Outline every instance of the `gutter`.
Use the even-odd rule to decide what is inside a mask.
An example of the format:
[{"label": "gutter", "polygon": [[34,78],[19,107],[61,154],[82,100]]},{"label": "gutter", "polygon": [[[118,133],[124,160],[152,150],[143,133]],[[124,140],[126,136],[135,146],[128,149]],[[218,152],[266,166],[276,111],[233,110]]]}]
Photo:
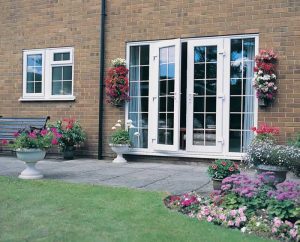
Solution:
[{"label": "gutter", "polygon": [[105,61],[105,27],[106,7],[106,0],[100,0],[101,2],[101,10],[100,31],[100,67],[99,86],[100,90],[99,95],[99,116],[98,137],[98,158],[99,160],[103,159],[103,128],[104,108],[104,90],[105,86],[104,81]]}]

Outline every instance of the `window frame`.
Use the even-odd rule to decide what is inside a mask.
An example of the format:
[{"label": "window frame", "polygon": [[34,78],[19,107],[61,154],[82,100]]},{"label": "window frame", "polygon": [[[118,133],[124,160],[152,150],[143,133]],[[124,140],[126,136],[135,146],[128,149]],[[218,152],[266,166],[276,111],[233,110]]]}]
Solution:
[{"label": "window frame", "polygon": [[[61,47],[59,48],[33,49],[34,50],[23,50],[23,94],[19,101],[56,101],[54,100],[61,101],[71,101],[76,99],[74,95],[74,47]],[[43,63],[42,68],[42,93],[34,94],[26,92],[27,76],[27,56],[33,54],[42,54],[42,59]],[[52,95],[52,68],[56,66],[72,66],[72,87],[70,95]],[[54,61],[54,53],[65,53],[70,52],[70,59],[63,61]]]}]

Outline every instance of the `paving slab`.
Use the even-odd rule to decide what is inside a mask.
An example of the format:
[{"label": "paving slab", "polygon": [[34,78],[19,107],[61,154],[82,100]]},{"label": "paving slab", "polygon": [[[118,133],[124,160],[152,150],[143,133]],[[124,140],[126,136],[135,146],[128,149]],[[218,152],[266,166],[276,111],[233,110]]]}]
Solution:
[{"label": "paving slab", "polygon": [[[174,194],[179,194],[191,191],[197,191],[204,195],[209,194],[212,190],[212,185],[207,173],[208,163],[180,164],[138,162],[131,162],[123,164],[115,164],[108,160],[80,159],[65,161],[61,159],[46,159],[37,163],[37,167],[44,175],[43,179],[56,180],[60,180],[73,183],[81,183],[105,185],[110,186],[125,187],[155,191],[162,191]],[[5,176],[17,177],[25,167],[23,162],[12,156],[0,156],[0,175]],[[298,180],[292,174],[288,174],[289,179]],[[247,173],[254,175],[254,171],[247,171]]]}]

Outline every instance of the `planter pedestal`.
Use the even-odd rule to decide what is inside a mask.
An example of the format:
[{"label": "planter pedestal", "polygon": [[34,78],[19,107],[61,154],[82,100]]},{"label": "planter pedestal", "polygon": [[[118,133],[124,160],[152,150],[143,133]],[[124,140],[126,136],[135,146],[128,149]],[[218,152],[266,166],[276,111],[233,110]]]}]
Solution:
[{"label": "planter pedestal", "polygon": [[37,170],[35,166],[38,161],[43,160],[46,154],[46,152],[42,150],[38,149],[18,149],[17,151],[16,149],[17,158],[25,163],[26,167],[27,168],[20,173],[19,178],[24,179],[39,179],[43,177],[43,176],[40,171]]},{"label": "planter pedestal", "polygon": [[110,144],[111,149],[117,154],[117,157],[111,162],[116,163],[126,163],[127,161],[123,156],[123,154],[129,150],[129,145],[127,144],[123,145],[119,144],[121,145]]}]

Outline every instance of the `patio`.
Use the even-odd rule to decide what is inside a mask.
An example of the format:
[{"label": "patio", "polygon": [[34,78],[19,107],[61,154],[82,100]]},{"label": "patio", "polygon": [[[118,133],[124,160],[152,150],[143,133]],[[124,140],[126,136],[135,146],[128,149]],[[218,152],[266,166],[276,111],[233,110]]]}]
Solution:
[{"label": "patio", "polygon": [[[98,184],[110,186],[125,187],[156,191],[166,191],[174,194],[178,194],[190,191],[197,191],[207,195],[212,189],[212,185],[207,174],[207,169],[208,165],[205,163],[183,164],[150,163],[140,162],[131,162],[124,164],[115,164],[108,160],[102,161],[91,159],[80,159],[65,161],[58,159],[47,159],[37,163],[37,168],[41,170],[44,175],[44,179],[55,180],[62,180],[67,182],[76,183]],[[22,162],[11,156],[0,156],[0,175],[17,177],[18,175],[25,167]],[[288,179],[295,180],[294,174],[289,174]],[[253,174],[253,171],[246,172]]]}]

